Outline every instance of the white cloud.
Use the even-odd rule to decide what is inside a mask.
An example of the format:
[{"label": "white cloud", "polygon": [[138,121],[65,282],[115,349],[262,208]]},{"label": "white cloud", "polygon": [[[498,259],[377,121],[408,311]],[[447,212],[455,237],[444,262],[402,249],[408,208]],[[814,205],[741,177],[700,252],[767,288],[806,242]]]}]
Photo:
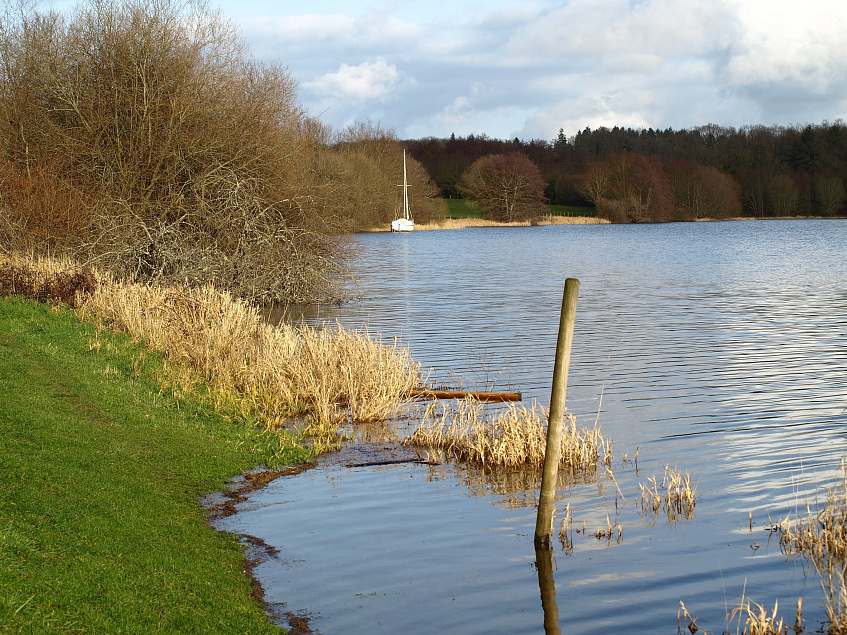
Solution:
[{"label": "white cloud", "polygon": [[401,74],[394,65],[388,64],[384,58],[379,57],[374,62],[366,62],[353,66],[343,63],[336,72],[327,73],[305,86],[322,97],[332,97],[359,102],[384,100],[397,84]]},{"label": "white cloud", "polygon": [[268,1],[269,12],[301,14],[290,17],[268,15],[238,20],[257,54],[287,64],[301,85],[304,104],[335,127],[353,120],[377,119],[403,136],[444,136],[484,132],[494,137],[553,138],[561,127],[569,134],[588,126],[690,127],[707,123],[727,125],[815,122],[847,117],[847,16],[839,0],[735,0],[433,0],[425,4],[395,0],[315,0],[306,6],[295,0]]},{"label": "white cloud", "polygon": [[824,93],[843,80],[847,66],[847,49],[843,46],[847,33],[847,18],[842,1],[808,0],[804,3],[766,2],[759,0],[746,0],[738,4],[738,15],[743,24],[740,36],[733,48],[733,54],[726,68],[727,77],[731,82],[741,85],[757,85],[787,82],[817,93]]}]

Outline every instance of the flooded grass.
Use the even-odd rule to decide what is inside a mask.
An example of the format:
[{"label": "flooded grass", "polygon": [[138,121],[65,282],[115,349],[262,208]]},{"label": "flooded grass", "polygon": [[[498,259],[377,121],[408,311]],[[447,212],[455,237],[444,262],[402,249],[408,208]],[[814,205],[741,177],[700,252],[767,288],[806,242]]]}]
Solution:
[{"label": "flooded grass", "polygon": [[847,456],[840,461],[838,480],[827,488],[825,501],[819,505],[813,505],[809,500],[805,501],[805,514],[788,515],[772,525],[770,529],[779,533],[779,543],[785,553],[802,555],[810,561],[820,576],[826,601],[826,610],[829,621],[829,633],[840,635],[847,632],[847,559]]},{"label": "flooded grass", "polygon": [[[543,465],[546,446],[546,424],[548,413],[542,406],[534,405],[529,408],[522,404],[512,404],[504,411],[488,412],[476,399],[468,398],[450,404],[442,401],[431,404],[425,411],[421,425],[405,440],[403,444],[438,448],[458,459],[491,466],[515,467],[520,466],[539,467]],[[561,467],[571,472],[594,472],[602,465],[610,465],[612,458],[611,444],[602,435],[598,427],[577,429],[575,416],[567,414],[563,423]]]},{"label": "flooded grass", "polygon": [[639,483],[640,493],[639,501],[642,511],[653,517],[657,516],[664,510],[669,522],[674,522],[680,520],[689,520],[693,518],[693,514],[696,503],[696,485],[692,483],[691,475],[687,472],[681,472],[678,468],[665,466],[664,475],[662,481],[657,481],[655,475],[648,478],[646,483]]},{"label": "flooded grass", "polygon": [[738,628],[742,630],[741,621],[744,619],[742,635],[788,635],[789,630],[797,634],[804,632],[802,613],[802,598],[798,599],[794,623],[790,626],[784,619],[779,617],[779,604],[777,600],[772,610],[769,610],[763,606],[752,601],[743,594],[741,602],[732,611],[730,615],[730,621],[737,620]]}]

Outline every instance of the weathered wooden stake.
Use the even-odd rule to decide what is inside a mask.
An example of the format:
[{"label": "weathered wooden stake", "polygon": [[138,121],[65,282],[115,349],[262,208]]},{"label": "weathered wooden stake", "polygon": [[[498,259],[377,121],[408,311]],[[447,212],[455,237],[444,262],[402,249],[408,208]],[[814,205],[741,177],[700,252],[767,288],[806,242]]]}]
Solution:
[{"label": "weathered wooden stake", "polygon": [[568,278],[565,283],[556,351],[545,455],[534,543],[549,544],[552,528],[555,496],[561,451],[562,425],[564,416],[568,375],[574,328],[579,284],[579,279]]}]

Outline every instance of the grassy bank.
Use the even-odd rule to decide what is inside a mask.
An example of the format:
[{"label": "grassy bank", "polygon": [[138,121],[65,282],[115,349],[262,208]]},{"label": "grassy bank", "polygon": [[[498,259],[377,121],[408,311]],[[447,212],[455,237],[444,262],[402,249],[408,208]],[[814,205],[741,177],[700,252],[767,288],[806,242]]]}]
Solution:
[{"label": "grassy bank", "polygon": [[199,383],[219,408],[236,413],[236,418],[277,430],[288,425],[291,417],[302,415],[310,420],[312,432],[321,431],[328,448],[334,443],[339,422],[378,420],[391,416],[404,402],[410,390],[422,382],[421,366],[412,360],[406,348],[385,345],[365,332],[347,331],[338,326],[325,329],[267,324],[256,307],[213,287],[153,286],[117,281],[70,262],[30,258],[20,255],[0,256],[0,295],[14,294],[42,301],[61,302],[78,308],[79,314],[106,328],[124,332],[162,354],[176,374],[177,383],[190,389]]},{"label": "grassy bank", "polygon": [[292,463],[305,459],[308,452],[271,434],[225,422],[203,399],[164,391],[163,359],[119,334],[97,331],[94,325],[80,322],[74,312],[8,296],[0,299],[0,467],[3,473],[0,503],[0,630],[8,632],[180,632],[253,633],[276,632],[253,597],[240,549],[234,537],[207,527],[197,497],[221,488],[227,478],[256,465],[274,462]]}]

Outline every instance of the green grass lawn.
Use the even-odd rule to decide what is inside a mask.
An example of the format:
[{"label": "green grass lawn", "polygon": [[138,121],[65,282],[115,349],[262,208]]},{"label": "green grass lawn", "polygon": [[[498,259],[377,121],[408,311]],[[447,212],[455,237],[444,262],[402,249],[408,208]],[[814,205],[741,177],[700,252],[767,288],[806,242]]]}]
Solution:
[{"label": "green grass lawn", "polygon": [[449,218],[459,219],[462,218],[484,218],[485,215],[474,202],[461,199],[444,199],[448,208]]},{"label": "green grass lawn", "polygon": [[0,298],[0,587],[0,632],[149,633],[278,633],[252,597],[250,580],[243,573],[242,551],[234,536],[215,531],[206,524],[198,497],[221,488],[229,477],[262,463],[295,463],[308,457],[305,449],[280,452],[279,438],[221,418],[199,397],[177,397],[161,388],[162,366],[160,358],[121,335],[97,331],[70,311],[11,297]]}]

